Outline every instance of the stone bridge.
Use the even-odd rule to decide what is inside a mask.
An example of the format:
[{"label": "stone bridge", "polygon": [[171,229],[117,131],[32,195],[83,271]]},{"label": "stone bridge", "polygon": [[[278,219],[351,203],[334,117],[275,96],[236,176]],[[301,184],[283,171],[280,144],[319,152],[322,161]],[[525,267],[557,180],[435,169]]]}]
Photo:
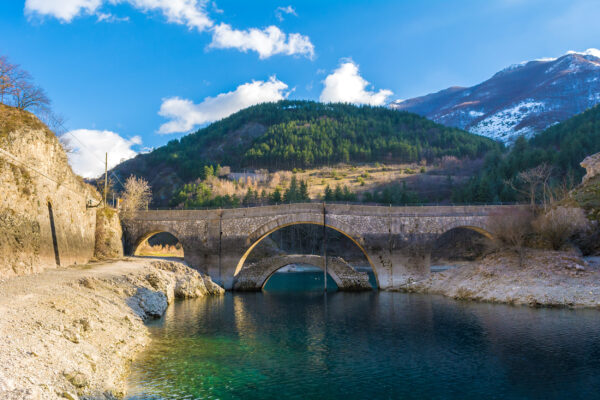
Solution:
[{"label": "stone bridge", "polygon": [[[265,258],[257,262],[243,267],[240,271],[234,278],[233,289],[241,291],[254,291],[261,290],[268,279],[274,273],[282,267],[292,264],[306,264],[315,266],[325,269],[325,257],[317,255],[280,255],[277,256]],[[357,271],[343,259],[339,257],[327,257],[327,271],[337,285],[339,290],[346,291],[372,290],[367,273]]]},{"label": "stone bridge", "polygon": [[191,266],[208,274],[227,289],[232,289],[236,277],[241,271],[247,257],[258,243],[273,232],[284,227],[297,224],[309,224],[324,225],[345,235],[362,251],[374,271],[379,288],[384,289],[401,285],[428,275],[431,244],[441,235],[454,228],[469,228],[489,237],[488,216],[496,212],[505,212],[524,206],[445,206],[399,207],[307,203],[247,208],[212,210],[185,210],[141,211],[135,217],[132,223],[125,231],[126,251],[131,255],[140,243],[158,232],[168,232],[177,237],[183,246],[185,261]]}]

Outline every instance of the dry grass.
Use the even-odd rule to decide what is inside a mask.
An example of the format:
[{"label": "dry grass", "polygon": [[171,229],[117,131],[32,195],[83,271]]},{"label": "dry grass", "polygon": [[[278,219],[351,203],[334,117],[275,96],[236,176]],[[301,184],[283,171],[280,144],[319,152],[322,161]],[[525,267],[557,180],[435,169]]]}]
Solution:
[{"label": "dry grass", "polygon": [[142,256],[167,257],[173,257],[184,258],[184,252],[182,246],[178,243],[175,245],[160,245],[158,244],[153,246],[146,242],[142,243],[137,251],[137,255]]},{"label": "dry grass", "polygon": [[4,139],[10,133],[25,127],[35,130],[44,130],[49,135],[54,136],[54,134],[49,130],[47,126],[40,121],[37,117],[28,111],[20,110],[14,107],[7,106],[3,104],[0,104],[0,139]]},{"label": "dry grass", "polygon": [[406,181],[408,189],[416,191],[425,196],[432,196],[445,194],[447,199],[451,190],[451,185],[448,181],[448,174],[456,184],[467,177],[454,175],[458,172],[449,170],[441,161],[439,165],[396,164],[390,165],[385,165],[377,163],[351,166],[342,164],[331,167],[324,167],[312,169],[288,171],[281,170],[269,173],[266,169],[249,173],[244,177],[237,179],[210,177],[205,183],[209,185],[214,194],[222,196],[226,195],[244,197],[249,187],[254,191],[271,193],[276,187],[287,188],[294,173],[298,180],[307,181],[310,199],[321,199],[328,184],[333,189],[338,185],[348,187],[351,191],[360,195],[366,191],[381,190],[387,185],[396,184]]}]

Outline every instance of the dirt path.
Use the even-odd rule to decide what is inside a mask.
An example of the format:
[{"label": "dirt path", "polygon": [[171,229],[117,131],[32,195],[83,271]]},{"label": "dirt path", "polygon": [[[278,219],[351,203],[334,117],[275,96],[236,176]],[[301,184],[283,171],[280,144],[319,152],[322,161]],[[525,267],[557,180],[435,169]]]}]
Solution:
[{"label": "dirt path", "polygon": [[223,291],[208,279],[181,264],[170,261],[130,259],[119,261],[94,264],[66,269],[49,270],[36,275],[13,278],[0,283],[0,399],[119,398],[124,394],[124,383],[131,360],[149,341],[148,334],[143,322],[147,318],[160,315],[174,297],[196,297],[208,294],[216,294]]}]

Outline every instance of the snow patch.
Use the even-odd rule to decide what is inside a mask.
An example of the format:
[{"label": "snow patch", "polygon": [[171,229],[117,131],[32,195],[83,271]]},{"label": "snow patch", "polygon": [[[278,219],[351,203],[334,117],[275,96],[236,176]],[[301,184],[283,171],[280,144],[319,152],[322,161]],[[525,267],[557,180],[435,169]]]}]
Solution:
[{"label": "snow patch", "polygon": [[476,118],[484,115],[484,113],[479,111],[471,110],[470,112],[469,110],[469,115],[472,117]]},{"label": "snow patch", "polygon": [[567,54],[575,54],[585,56],[592,56],[598,58],[600,58],[600,49],[590,48],[583,52],[571,51],[573,50],[567,51],[566,55]]},{"label": "snow patch", "polygon": [[499,111],[484,119],[468,130],[471,132],[504,142],[511,141],[514,137],[523,135],[528,136],[534,133],[533,129],[529,127],[524,127],[515,131],[515,127],[528,116],[532,114],[538,114],[544,112],[545,108],[545,103],[535,101],[528,99],[508,108]]}]

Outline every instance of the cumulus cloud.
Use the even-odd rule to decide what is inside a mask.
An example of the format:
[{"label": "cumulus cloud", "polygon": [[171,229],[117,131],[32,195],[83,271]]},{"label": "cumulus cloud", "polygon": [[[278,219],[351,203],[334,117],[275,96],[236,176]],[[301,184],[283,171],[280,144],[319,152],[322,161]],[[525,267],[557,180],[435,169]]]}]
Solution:
[{"label": "cumulus cloud", "polygon": [[104,155],[108,152],[108,169],[113,168],[122,161],[132,158],[138,153],[131,147],[141,145],[142,141],[140,137],[136,136],[130,139],[125,139],[115,132],[104,130],[97,130],[79,129],[68,132],[61,136],[61,140],[65,142],[72,151],[68,153],[69,162],[74,171],[85,178],[94,178],[100,176],[104,171]]},{"label": "cumulus cloud", "polygon": [[158,133],[165,134],[190,131],[196,126],[224,118],[244,108],[260,103],[277,101],[285,98],[290,94],[286,90],[289,86],[273,77],[266,81],[254,81],[240,85],[233,91],[220,94],[215,97],[207,97],[200,104],[195,104],[190,100],[175,97],[164,99],[158,114],[172,120],[160,126]]},{"label": "cumulus cloud", "polygon": [[[167,22],[186,26],[190,29],[195,29],[200,32],[209,30],[213,36],[209,47],[222,49],[233,48],[244,52],[251,51],[256,51],[262,60],[276,54],[295,55],[302,55],[312,59],[314,55],[314,46],[308,37],[297,33],[286,34],[275,26],[269,26],[263,29],[253,28],[246,30],[233,29],[231,25],[223,23],[217,25],[208,15],[207,7],[211,8],[217,14],[224,12],[217,7],[215,2],[208,2],[208,0],[25,0],[25,12],[28,16],[51,17],[58,18],[61,22],[68,23],[78,16],[95,15],[98,21],[112,22],[128,20],[128,17],[121,18],[114,16],[102,8],[107,5],[127,4],[142,12],[159,12],[166,18]],[[293,7],[278,7],[275,14],[282,20],[283,13],[297,15]]]},{"label": "cumulus cloud", "polygon": [[284,7],[280,6],[275,10],[275,14],[276,18],[280,21],[284,20],[284,14],[292,15],[297,16],[296,10],[290,5],[291,6]]},{"label": "cumulus cloud", "polygon": [[221,49],[230,48],[234,48],[244,52],[251,51],[255,51],[259,54],[259,58],[264,59],[276,54],[297,55],[303,55],[310,59],[314,58],[314,46],[308,37],[297,33],[287,34],[283,32],[276,26],[270,26],[263,29],[252,28],[247,30],[240,30],[234,29],[228,24],[222,23],[214,27],[212,41],[208,47]]},{"label": "cumulus cloud", "polygon": [[200,31],[210,28],[213,24],[212,20],[208,16],[205,9],[205,1],[191,0],[110,0],[113,2],[126,2],[139,9],[145,12],[152,11],[160,11],[166,17],[168,22],[189,26],[190,29],[194,28]]},{"label": "cumulus cloud", "polygon": [[394,93],[389,90],[383,89],[376,92],[367,90],[370,85],[359,73],[359,67],[352,61],[346,61],[339,66],[332,74],[328,75],[324,81],[324,88],[320,96],[320,101],[325,102],[340,102],[358,104],[366,104],[376,106],[386,104],[386,99]]},{"label": "cumulus cloud", "polygon": [[77,16],[95,14],[96,12],[102,4],[103,0],[26,0],[25,5],[25,12],[30,15],[33,14],[37,14],[41,16],[52,16],[64,22],[69,22]]},{"label": "cumulus cloud", "polygon": [[168,22],[185,25],[192,29],[203,31],[211,27],[213,23],[206,13],[204,1],[196,0],[26,0],[25,7],[26,14],[31,15],[54,17],[66,23],[70,22],[76,17],[86,15],[97,15],[99,20],[109,20],[110,13],[101,12],[100,8],[107,3],[114,4],[126,3],[143,12],[161,12],[166,18]]}]

